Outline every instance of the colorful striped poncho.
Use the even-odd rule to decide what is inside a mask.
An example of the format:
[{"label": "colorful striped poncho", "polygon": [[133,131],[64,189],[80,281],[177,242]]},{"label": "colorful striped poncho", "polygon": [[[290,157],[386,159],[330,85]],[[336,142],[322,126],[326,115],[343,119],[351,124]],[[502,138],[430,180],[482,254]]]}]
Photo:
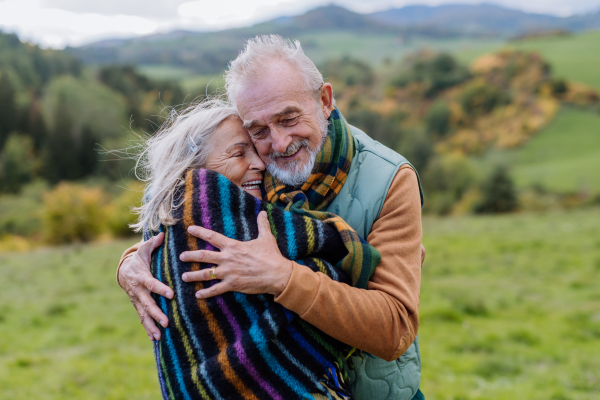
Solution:
[{"label": "colorful striped poncho", "polygon": [[[195,292],[218,281],[185,283],[181,278],[183,272],[212,267],[202,263],[186,263],[179,260],[179,254],[184,251],[204,249],[215,250],[210,244],[187,233],[189,225],[199,225],[237,240],[248,241],[258,237],[257,218],[259,211],[266,211],[280,250],[284,256],[310,268],[325,273],[335,280],[350,284],[349,276],[333,266],[349,254],[336,228],[312,218],[281,210],[248,194],[215,171],[195,170],[188,173],[185,184],[179,195],[183,197],[183,204],[173,215],[180,221],[176,225],[160,228],[165,234],[165,242],[153,255],[151,269],[155,277],[173,288],[175,295],[172,301],[155,294],[155,299],[170,321],[168,328],[161,328],[163,338],[155,343],[155,353],[163,399],[197,399],[274,399],[278,400],[311,399],[315,393],[330,399],[333,392],[339,397],[352,397],[345,389],[339,367],[350,350],[348,346],[326,335],[274,301],[272,295],[249,295],[233,292],[207,299],[195,299]],[[145,232],[146,239],[158,232]]]}]

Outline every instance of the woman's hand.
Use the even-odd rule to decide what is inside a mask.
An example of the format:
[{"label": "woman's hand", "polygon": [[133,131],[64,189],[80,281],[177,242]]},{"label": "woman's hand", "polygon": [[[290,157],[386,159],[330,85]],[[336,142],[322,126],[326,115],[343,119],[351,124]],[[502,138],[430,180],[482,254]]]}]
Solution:
[{"label": "woman's hand", "polygon": [[[189,227],[188,232],[194,236],[202,239],[221,250],[221,252],[202,250],[184,252],[179,256],[183,262],[200,262],[215,265],[214,275],[220,282],[208,288],[200,290],[196,293],[196,298],[208,298],[230,291],[252,294],[269,293],[278,296],[286,287],[292,272],[292,262],[283,257],[277,246],[276,240],[271,231],[266,212],[262,211],[257,218],[259,234],[257,239],[245,242],[234,240],[213,231],[197,226]],[[182,279],[187,282],[212,280],[209,267],[199,271],[187,272],[182,275]]]},{"label": "woman's hand", "polygon": [[151,340],[160,340],[161,335],[159,330],[154,321],[155,319],[165,328],[168,324],[168,320],[166,316],[157,305],[151,295],[152,292],[159,294],[170,299],[173,297],[173,292],[170,288],[153,277],[150,270],[150,265],[152,252],[163,243],[164,233],[160,234],[148,240],[140,246],[134,255],[123,261],[118,273],[117,280],[120,286],[126,291],[140,318],[141,323],[144,327],[148,335]]}]

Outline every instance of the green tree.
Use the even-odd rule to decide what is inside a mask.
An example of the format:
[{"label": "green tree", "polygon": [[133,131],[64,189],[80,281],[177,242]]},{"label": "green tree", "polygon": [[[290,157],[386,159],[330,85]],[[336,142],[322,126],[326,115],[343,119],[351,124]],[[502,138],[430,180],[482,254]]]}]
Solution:
[{"label": "green tree", "polygon": [[43,169],[45,177],[52,182],[57,182],[61,180],[71,180],[80,179],[93,173],[98,161],[98,155],[95,149],[95,145],[99,139],[94,133],[89,126],[85,125],[81,130],[81,132],[77,132],[76,128],[64,97],[59,97],[54,118],[56,122],[51,134],[51,138],[45,147],[43,161],[44,167]]},{"label": "green tree", "polygon": [[440,137],[445,136],[450,130],[450,119],[451,113],[446,102],[440,99],[435,102],[430,108],[427,113],[425,119],[428,134],[435,135],[433,136]]},{"label": "green tree", "polygon": [[444,155],[437,157],[431,161],[421,176],[424,191],[427,198],[426,207],[431,210],[439,214],[446,214],[450,212],[455,203],[460,200],[465,192],[475,184],[475,171],[470,161],[465,157],[453,155]]},{"label": "green tree", "polygon": [[9,135],[3,150],[0,154],[0,192],[18,193],[23,185],[31,181],[35,166],[35,160],[33,150],[33,143],[30,137],[13,133]]},{"label": "green tree", "polygon": [[[132,66],[105,66],[100,69],[98,73],[98,80],[105,85],[124,96],[127,106],[127,114],[134,126],[150,132],[154,131],[157,126],[160,126],[160,118],[158,117],[165,106],[175,106],[184,102],[184,96],[180,87],[176,82],[168,81],[154,81],[141,74]],[[142,104],[147,104],[149,98],[151,101],[151,108],[142,109]]]},{"label": "green tree", "polygon": [[501,90],[493,86],[482,83],[475,83],[465,88],[460,97],[460,101],[463,109],[470,117],[476,117],[490,112],[499,105],[507,104],[510,100],[509,96]]},{"label": "green tree", "polygon": [[324,76],[328,79],[333,78],[338,80],[349,86],[358,85],[370,85],[374,79],[374,75],[371,67],[366,63],[360,60],[352,58],[348,56],[344,56],[341,58],[329,60],[320,68]]},{"label": "green tree", "polygon": [[60,77],[51,82],[42,101],[43,116],[48,126],[48,138],[43,150],[43,166],[42,170],[46,178],[53,182],[65,179],[80,179],[93,173],[98,165],[98,154],[96,144],[101,144],[105,141],[120,136],[126,125],[124,114],[124,101],[120,95],[97,83],[68,77]]},{"label": "green tree", "polygon": [[419,82],[423,84],[425,96],[431,98],[443,90],[461,83],[469,78],[470,74],[467,68],[458,64],[450,54],[444,53],[432,56],[420,54],[407,60],[401,72],[395,77],[390,82],[392,86],[402,87],[412,82]]},{"label": "green tree", "polygon": [[16,128],[17,122],[17,108],[15,102],[15,91],[11,82],[7,74],[0,71],[0,148],[1,150],[10,133]]},{"label": "green tree", "polygon": [[507,169],[507,168],[498,165],[483,183],[482,186],[483,198],[476,211],[480,213],[500,213],[512,211],[517,208],[517,197],[514,185]]},{"label": "green tree", "polygon": [[387,116],[383,116],[377,112],[371,110],[357,105],[348,115],[348,122],[362,130],[374,139],[391,148],[396,148],[398,142],[402,133],[401,123],[404,117],[401,113],[397,113]]}]

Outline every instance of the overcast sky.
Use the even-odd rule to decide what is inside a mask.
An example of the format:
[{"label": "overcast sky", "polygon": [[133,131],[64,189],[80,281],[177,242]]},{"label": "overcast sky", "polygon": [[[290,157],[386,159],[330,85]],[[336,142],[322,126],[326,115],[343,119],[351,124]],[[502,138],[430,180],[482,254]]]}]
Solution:
[{"label": "overcast sky", "polygon": [[[315,0],[111,0],[0,0],[0,30],[17,33],[24,40],[28,40],[46,47],[61,48],[67,45],[78,45],[102,39],[117,37],[129,37],[169,31],[174,29],[203,30],[216,30],[250,25],[284,15],[297,15],[320,5],[335,3],[357,12],[366,13],[412,4],[481,3],[481,0]],[[493,3],[530,12],[544,13],[565,16],[599,10],[600,0],[487,0]]]}]

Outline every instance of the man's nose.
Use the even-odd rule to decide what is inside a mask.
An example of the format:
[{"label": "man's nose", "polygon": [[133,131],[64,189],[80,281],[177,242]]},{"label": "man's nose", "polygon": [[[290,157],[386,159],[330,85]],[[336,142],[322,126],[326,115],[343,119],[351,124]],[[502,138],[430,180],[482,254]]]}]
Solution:
[{"label": "man's nose", "polygon": [[285,132],[286,131],[277,127],[272,127],[271,130],[272,147],[275,152],[284,153],[292,142],[292,135]]}]

